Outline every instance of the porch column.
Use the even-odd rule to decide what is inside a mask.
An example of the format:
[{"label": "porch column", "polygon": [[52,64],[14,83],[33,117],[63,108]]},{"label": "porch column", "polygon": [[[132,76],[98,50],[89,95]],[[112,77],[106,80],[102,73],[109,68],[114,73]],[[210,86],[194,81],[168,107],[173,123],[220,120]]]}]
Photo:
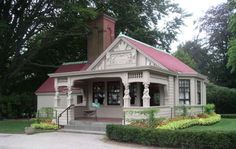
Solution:
[{"label": "porch column", "polygon": [[54,87],[55,91],[54,100],[54,107],[58,107],[59,94],[59,90],[58,83],[57,85],[58,79],[56,78],[54,78]]},{"label": "porch column", "polygon": [[54,107],[58,107],[59,93],[58,87],[55,87],[55,91],[54,102]]},{"label": "porch column", "polygon": [[150,107],[150,101],[149,88],[149,83],[144,82],[143,85],[144,85],[143,98],[142,96],[143,102],[143,107]]},{"label": "porch column", "polygon": [[67,86],[68,91],[67,98],[67,107],[71,105],[72,95],[71,97],[72,91],[72,86]]},{"label": "porch column", "polygon": [[124,86],[125,87],[124,92],[124,98],[123,96],[124,102],[124,107],[130,107],[130,102],[131,98],[129,94],[130,90],[129,92],[129,86],[130,84],[129,83],[125,83]]}]

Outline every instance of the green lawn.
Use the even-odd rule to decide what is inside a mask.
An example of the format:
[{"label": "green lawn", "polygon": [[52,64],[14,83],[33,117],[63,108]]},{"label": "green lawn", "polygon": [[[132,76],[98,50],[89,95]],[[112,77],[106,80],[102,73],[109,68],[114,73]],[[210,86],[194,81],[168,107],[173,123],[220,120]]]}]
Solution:
[{"label": "green lawn", "polygon": [[236,119],[222,118],[221,121],[213,125],[209,126],[194,126],[183,130],[203,131],[210,131],[208,130],[217,131],[236,131]]},{"label": "green lawn", "polygon": [[30,124],[33,123],[27,120],[3,120],[1,121],[0,119],[0,133],[24,133],[24,128],[30,126]]}]

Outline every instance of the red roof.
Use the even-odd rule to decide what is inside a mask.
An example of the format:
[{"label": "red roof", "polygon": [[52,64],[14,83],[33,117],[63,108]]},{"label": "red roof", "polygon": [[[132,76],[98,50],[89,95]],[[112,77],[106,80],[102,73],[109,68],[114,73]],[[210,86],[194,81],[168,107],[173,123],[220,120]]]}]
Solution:
[{"label": "red roof", "polygon": [[[56,73],[71,72],[77,71],[81,71],[86,70],[89,66],[88,62],[87,64],[68,64],[62,65],[54,72]],[[36,91],[35,93],[44,93],[55,92],[54,85],[54,78],[51,78],[49,77]],[[60,91],[65,89],[59,89]]]},{"label": "red roof", "polygon": [[[159,50],[153,47],[136,40],[126,36],[122,36],[125,37],[128,41],[130,43],[147,55],[165,67],[169,70],[177,73],[190,74],[197,74],[197,72],[181,61],[173,56],[169,54]],[[90,64],[88,63],[84,64],[70,64],[62,65],[54,72],[57,73],[70,72],[87,70]],[[55,92],[54,85],[54,78],[49,78],[37,89],[36,93],[42,93]]]},{"label": "red roof", "polygon": [[159,50],[151,46],[145,44],[134,39],[124,36],[128,41],[129,42],[133,45],[139,49],[147,55],[149,56],[165,67],[169,70],[177,73],[190,74],[197,74],[197,72],[181,61],[175,57],[169,54]]}]

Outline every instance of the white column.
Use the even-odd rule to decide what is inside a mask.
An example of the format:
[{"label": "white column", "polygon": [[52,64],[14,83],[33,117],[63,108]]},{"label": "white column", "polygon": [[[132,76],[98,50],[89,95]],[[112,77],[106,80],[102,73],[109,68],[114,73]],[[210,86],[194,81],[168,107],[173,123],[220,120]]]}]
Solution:
[{"label": "white column", "polygon": [[145,82],[142,84],[144,85],[143,98],[142,96],[143,102],[143,107],[150,107],[150,102],[149,89],[149,83]]},{"label": "white column", "polygon": [[129,83],[125,83],[124,86],[125,87],[124,92],[124,98],[123,96],[124,102],[124,107],[130,107],[130,102],[131,98],[129,94],[130,90],[129,92]]},{"label": "white column", "polygon": [[60,97],[59,96],[59,88],[57,84],[58,79],[56,78],[54,78],[54,87],[55,91],[54,100],[54,107],[58,107],[58,101]]},{"label": "white column", "polygon": [[72,95],[72,86],[67,86],[68,91],[67,98],[67,107],[71,105]]},{"label": "white column", "polygon": [[196,101],[195,103],[195,93],[196,91],[195,86],[195,82],[194,78],[191,78],[190,81],[190,103],[191,105],[195,105]]},{"label": "white column", "polygon": [[58,107],[59,94],[58,87],[55,87],[55,91],[54,102],[54,107]]}]

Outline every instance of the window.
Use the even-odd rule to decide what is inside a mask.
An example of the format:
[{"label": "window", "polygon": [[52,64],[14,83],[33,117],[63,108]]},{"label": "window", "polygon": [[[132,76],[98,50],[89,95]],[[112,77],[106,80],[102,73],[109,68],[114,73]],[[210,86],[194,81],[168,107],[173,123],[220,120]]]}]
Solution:
[{"label": "window", "polygon": [[94,82],[93,85],[93,102],[97,102],[101,104],[103,104],[105,96],[105,83],[103,82]]},{"label": "window", "polygon": [[107,85],[107,92],[108,96],[107,103],[109,105],[120,105],[120,82],[118,81],[111,81],[113,82],[108,82]]},{"label": "window", "polygon": [[199,81],[197,81],[197,98],[198,104],[201,104],[201,82]]},{"label": "window", "polygon": [[190,104],[190,80],[185,79],[181,79],[180,81],[179,79],[179,100],[180,104]]},{"label": "window", "polygon": [[83,102],[83,96],[82,95],[78,95],[77,98],[77,104],[82,104]]},{"label": "window", "polygon": [[137,97],[137,83],[131,83],[130,86],[130,92],[131,102],[130,100],[131,105],[134,105],[135,103],[135,101]]},{"label": "window", "polygon": [[153,84],[151,83],[149,87],[150,91],[149,93],[151,98],[150,101],[150,106],[160,106],[160,96],[159,85],[157,84]]}]

